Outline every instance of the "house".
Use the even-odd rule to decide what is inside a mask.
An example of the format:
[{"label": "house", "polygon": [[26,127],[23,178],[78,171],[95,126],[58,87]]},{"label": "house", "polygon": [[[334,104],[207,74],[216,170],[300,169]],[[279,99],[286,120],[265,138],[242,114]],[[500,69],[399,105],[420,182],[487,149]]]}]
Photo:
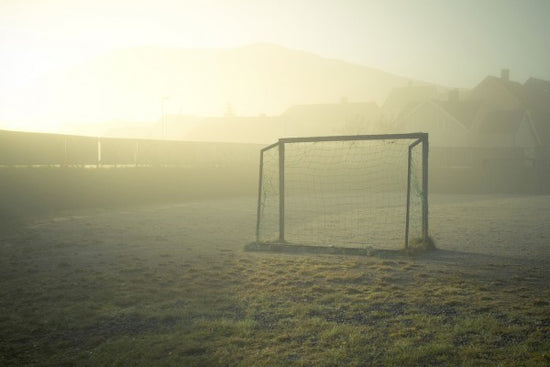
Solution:
[{"label": "house", "polygon": [[367,134],[381,131],[382,114],[376,103],[349,103],[344,100],[340,103],[325,104],[293,105],[280,116],[269,116],[247,117],[227,115],[223,117],[202,118],[186,135],[186,139],[196,141],[217,141],[249,143],[271,143],[282,137],[334,135],[355,134]]},{"label": "house", "polygon": [[463,169],[474,165],[474,155],[471,149],[472,138],[470,129],[481,107],[481,103],[476,101],[460,100],[458,96],[458,91],[452,90],[448,94],[447,100],[430,100],[418,104],[401,115],[396,121],[399,131],[406,132],[425,132],[429,133],[430,149],[430,166],[442,175],[449,174],[442,172],[451,169]]},{"label": "house", "polygon": [[480,102],[475,101],[459,100],[457,91],[451,91],[447,101],[431,100],[419,103],[404,113],[397,119],[396,124],[402,132],[416,132],[420,131],[429,133],[431,147],[467,147],[471,145],[471,139],[469,130],[481,105]]},{"label": "house", "polygon": [[468,100],[475,100],[481,102],[487,107],[498,109],[518,109],[525,108],[525,98],[523,86],[519,83],[510,80],[509,76],[510,74],[508,69],[502,69],[500,77],[488,76],[485,78],[476,86],[471,90],[468,96]]},{"label": "house", "polygon": [[204,118],[189,131],[186,136],[186,140],[197,141],[222,142],[249,143],[257,143],[268,144],[277,140],[283,133],[283,124],[280,117],[256,116],[258,117],[225,116],[223,117],[212,117]]},{"label": "house", "polygon": [[498,148],[509,147],[527,149],[534,149],[541,144],[539,135],[528,110],[524,109],[517,109],[515,110],[492,110],[484,114],[483,118],[475,122],[472,127],[473,137],[472,145],[476,147]]},{"label": "house", "polygon": [[519,171],[526,167],[533,167],[538,158],[538,150],[541,144],[538,132],[532,120],[530,112],[526,109],[506,110],[491,110],[481,113],[471,128],[472,136],[472,149],[475,159],[483,169],[499,167],[504,170]]},{"label": "house", "polygon": [[340,103],[326,104],[314,104],[294,105],[284,112],[280,117],[284,125],[284,132],[283,136],[289,137],[294,136],[309,136],[332,135],[357,134],[368,134],[378,132],[383,132],[384,128],[381,110],[376,103],[372,102],[368,103],[351,103],[344,99]]},{"label": "house", "polygon": [[531,77],[523,85],[523,92],[527,104],[530,108],[540,110],[550,111],[550,81],[546,81],[544,80]]},{"label": "house", "polygon": [[533,78],[529,78],[523,85],[524,93],[526,104],[529,109],[532,120],[539,134],[542,145],[550,149],[550,81]]},{"label": "house", "polygon": [[483,112],[478,115],[471,129],[472,139],[472,148],[475,153],[473,158],[476,163],[480,165],[483,173],[492,175],[495,181],[502,180],[515,181],[517,186],[529,186],[530,190],[541,191],[547,190],[550,184],[550,82],[530,77],[523,85],[509,80],[509,71],[505,69],[501,73],[501,78],[490,76],[486,78],[472,90],[469,98],[481,101],[484,107]]},{"label": "house", "polygon": [[410,84],[406,87],[392,89],[385,101],[382,107],[382,111],[387,119],[394,120],[398,118],[398,116],[420,103],[429,101],[438,98],[438,92],[436,86],[426,85],[414,85]]},{"label": "house", "polygon": [[462,186],[483,187],[490,190],[514,190],[520,188],[540,191],[540,188],[550,185],[550,82],[538,79],[531,78],[523,84],[509,80],[510,73],[506,69],[501,72],[500,77],[488,76],[460,99],[458,91],[450,91],[446,100],[432,98],[403,107],[395,122],[400,132],[428,132],[431,150],[430,163],[438,183],[445,182],[443,186],[454,187],[458,189]]}]

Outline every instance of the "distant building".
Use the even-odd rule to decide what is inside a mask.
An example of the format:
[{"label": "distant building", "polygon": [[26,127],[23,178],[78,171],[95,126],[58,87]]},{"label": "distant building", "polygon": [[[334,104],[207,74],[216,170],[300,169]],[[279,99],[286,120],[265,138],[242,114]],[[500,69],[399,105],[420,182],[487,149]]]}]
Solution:
[{"label": "distant building", "polygon": [[186,138],[190,140],[201,141],[218,141],[256,143],[271,143],[282,137],[334,135],[379,133],[384,132],[384,128],[381,110],[375,103],[351,103],[343,99],[341,103],[327,104],[312,104],[294,105],[278,116],[267,116],[249,117],[231,116],[204,118],[189,131]]},{"label": "distant building", "polygon": [[488,76],[472,89],[468,96],[468,99],[482,102],[487,107],[498,109],[513,109],[511,110],[525,108],[525,98],[523,86],[517,82],[509,81],[509,69],[502,69],[500,77]]},{"label": "distant building", "polygon": [[523,85],[509,79],[509,70],[503,69],[500,77],[489,76],[484,79],[464,98],[460,99],[457,91],[450,91],[446,101],[433,98],[426,101],[410,105],[403,110],[397,119],[397,126],[403,131],[425,131],[429,133],[431,145],[445,147],[532,147],[550,144],[550,82],[531,78]]},{"label": "distant building", "polygon": [[479,102],[459,99],[457,91],[450,91],[448,100],[444,101],[438,100],[430,100],[416,104],[415,106],[409,106],[408,111],[404,113],[397,119],[396,124],[398,130],[405,132],[416,132],[420,131],[429,133],[430,141],[430,146],[441,147],[467,147],[471,145],[470,128],[481,106]]},{"label": "distant building", "polygon": [[542,146],[547,147],[550,152],[550,81],[533,78],[529,78],[523,85],[526,106],[529,110],[530,116],[537,130]]},{"label": "distant building", "polygon": [[241,143],[270,143],[275,141],[282,136],[284,131],[282,122],[280,117],[271,117],[263,116],[253,117],[228,116],[224,117],[212,117],[204,118],[198,123],[187,134],[186,139],[194,141],[232,142]]},{"label": "distant building", "polygon": [[508,110],[492,110],[485,114],[481,120],[477,121],[472,127],[473,137],[472,146],[483,147],[509,147],[529,149],[534,149],[541,144],[540,138],[536,128],[533,123],[529,111],[524,109]]},{"label": "distant building", "polygon": [[399,130],[405,132],[423,131],[429,133],[432,150],[431,160],[432,166],[441,177],[455,174],[461,176],[465,174],[464,169],[473,170],[481,175],[489,174],[504,180],[510,175],[519,183],[521,176],[517,174],[528,167],[541,166],[550,161],[550,149],[544,148],[544,128],[550,128],[546,107],[550,102],[546,95],[549,85],[541,81],[529,80],[525,86],[509,80],[509,72],[504,70],[500,78],[489,76],[480,83],[463,99],[459,98],[458,91],[450,91],[446,100],[433,99],[407,106],[396,120],[396,125]]},{"label": "distant building", "polygon": [[475,138],[473,145],[479,147],[513,147],[523,149],[527,160],[532,159],[538,161],[550,162],[550,82],[530,77],[523,85],[510,80],[510,72],[505,68],[501,73],[501,77],[488,76],[472,90],[469,98],[483,103],[485,113],[479,116],[477,121],[473,128]]},{"label": "distant building", "polygon": [[280,116],[284,124],[284,136],[291,136],[335,135],[351,134],[365,134],[383,131],[382,120],[382,114],[380,109],[376,103],[350,103],[344,100],[341,103],[323,104],[293,105]]},{"label": "distant building", "polygon": [[397,119],[399,115],[405,113],[418,104],[438,98],[438,92],[435,86],[426,85],[416,86],[410,85],[406,87],[392,89],[385,101],[382,107],[382,111],[387,119],[392,120]]}]

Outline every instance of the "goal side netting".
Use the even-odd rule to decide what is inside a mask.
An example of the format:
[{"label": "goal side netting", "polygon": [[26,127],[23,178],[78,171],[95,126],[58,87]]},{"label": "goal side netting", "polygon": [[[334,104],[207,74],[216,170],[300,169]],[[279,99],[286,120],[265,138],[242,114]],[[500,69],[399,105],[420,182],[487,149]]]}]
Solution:
[{"label": "goal side netting", "polygon": [[354,247],[358,248],[371,247],[392,249],[406,247],[412,240],[426,240],[428,231],[428,135],[424,133],[395,134],[281,139],[276,143],[261,150],[256,235],[257,243],[278,243],[319,246]]}]

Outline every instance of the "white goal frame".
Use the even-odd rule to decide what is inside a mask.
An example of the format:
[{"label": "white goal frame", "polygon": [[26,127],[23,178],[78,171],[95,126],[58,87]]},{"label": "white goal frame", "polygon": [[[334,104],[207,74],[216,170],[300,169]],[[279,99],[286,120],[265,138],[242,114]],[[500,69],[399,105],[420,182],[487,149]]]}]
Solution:
[{"label": "white goal frame", "polygon": [[278,205],[278,241],[268,243],[270,244],[286,244],[285,235],[285,146],[289,144],[298,143],[336,142],[345,141],[386,140],[395,140],[399,139],[412,141],[408,148],[406,201],[406,205],[405,232],[405,248],[409,248],[409,226],[411,195],[411,187],[412,183],[411,176],[412,152],[417,145],[421,144],[421,150],[422,168],[421,177],[422,181],[421,186],[421,209],[422,241],[428,244],[428,167],[429,145],[427,133],[418,132],[417,133],[363,135],[328,136],[310,137],[281,138],[275,143],[265,147],[260,152],[259,176],[256,231],[256,243],[261,245],[260,236],[260,230],[262,211],[262,198],[264,167],[264,156],[265,152],[278,147],[278,194],[279,198]]}]

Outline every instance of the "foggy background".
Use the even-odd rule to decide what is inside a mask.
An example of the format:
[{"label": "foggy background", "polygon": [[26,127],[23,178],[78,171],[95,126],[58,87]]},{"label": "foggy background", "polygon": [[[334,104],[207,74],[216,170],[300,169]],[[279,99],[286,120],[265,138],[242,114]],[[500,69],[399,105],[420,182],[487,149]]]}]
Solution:
[{"label": "foggy background", "polygon": [[[297,365],[547,365],[549,360],[550,198],[550,1],[544,0],[278,0],[0,0],[0,365]],[[350,142],[275,144],[280,137],[426,132],[430,136],[428,193],[421,178],[420,143],[408,157],[411,141]],[[281,222],[285,224],[284,238],[296,245],[320,244],[333,253],[351,245],[367,256],[246,252],[274,247],[252,241],[282,239]],[[412,240],[424,235],[425,197],[429,197],[429,234],[438,251],[404,251],[407,228]],[[260,150],[266,146],[265,167],[260,171]],[[281,176],[280,151],[285,153],[285,174]]]},{"label": "foggy background", "polygon": [[545,24],[550,5],[545,0],[533,0],[525,2],[496,0],[445,2],[432,0],[408,1],[286,1],[213,0],[201,1],[96,1],[88,3],[65,0],[31,1],[2,0],[0,6],[0,126],[5,129],[70,133],[102,136],[106,134],[163,136],[153,125],[168,115],[180,118],[167,133],[169,137],[192,139],[185,131],[198,118],[219,117],[229,113],[242,117],[281,116],[295,105],[373,102],[382,108],[392,88],[429,84],[444,89],[472,89],[488,75],[499,75],[501,69],[511,69],[511,79],[522,84],[531,77],[549,81],[550,52]]},{"label": "foggy background", "polygon": [[[148,201],[155,197],[170,200],[193,196],[195,191],[184,192],[192,170],[211,170],[210,183],[233,175],[235,192],[254,194],[259,148],[282,137],[302,136],[426,132],[430,134],[430,188],[435,191],[450,192],[540,193],[548,190],[550,158],[550,54],[544,20],[550,9],[547,1],[398,1],[320,1],[278,2],[237,0],[227,1],[101,1],[86,3],[62,0],[40,1],[0,1],[0,144],[2,168],[16,168],[1,185],[12,195],[2,204],[7,217],[24,207],[77,206],[84,202]],[[41,168],[25,175],[40,177],[47,169],[62,168],[65,172],[53,180],[77,183],[83,177],[70,168],[117,168],[119,176],[86,170],[86,176],[102,183],[93,192],[76,183],[56,201],[56,184],[46,185],[37,178],[23,177],[22,169]],[[144,186],[130,168],[158,170],[153,174],[142,174],[157,182]],[[119,177],[119,185],[100,181],[107,177]],[[19,188],[24,181],[32,198]],[[163,178],[162,167],[174,171]],[[150,195],[138,194],[146,187]]]}]

